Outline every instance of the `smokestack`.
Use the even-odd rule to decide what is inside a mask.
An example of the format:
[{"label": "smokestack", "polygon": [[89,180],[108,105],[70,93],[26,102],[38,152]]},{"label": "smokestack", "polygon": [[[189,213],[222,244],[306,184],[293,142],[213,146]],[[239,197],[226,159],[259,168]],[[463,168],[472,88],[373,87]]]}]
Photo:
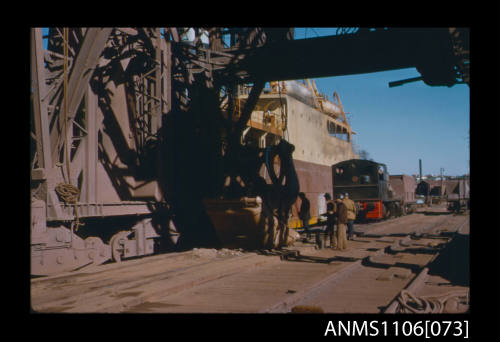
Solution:
[{"label": "smokestack", "polygon": [[419,160],[419,172],[420,182],[422,179],[422,162],[420,158]]}]

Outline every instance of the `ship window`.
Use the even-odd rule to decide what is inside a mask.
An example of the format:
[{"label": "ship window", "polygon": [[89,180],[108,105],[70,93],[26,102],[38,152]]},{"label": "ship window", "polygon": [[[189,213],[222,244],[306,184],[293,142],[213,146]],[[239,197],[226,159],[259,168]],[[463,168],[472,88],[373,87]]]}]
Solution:
[{"label": "ship window", "polygon": [[329,134],[333,136],[335,136],[336,132],[336,127],[335,123],[331,122],[332,121],[327,121],[327,129]]},{"label": "ship window", "polygon": [[340,139],[344,141],[350,142],[350,137],[348,131],[347,133],[347,129],[341,126],[336,124],[336,123],[331,121],[327,121],[327,129],[330,136]]}]

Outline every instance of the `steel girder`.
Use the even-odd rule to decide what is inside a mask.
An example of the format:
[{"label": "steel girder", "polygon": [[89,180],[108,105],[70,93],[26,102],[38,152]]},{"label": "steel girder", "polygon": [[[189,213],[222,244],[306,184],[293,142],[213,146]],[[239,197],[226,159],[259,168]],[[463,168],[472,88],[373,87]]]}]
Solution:
[{"label": "steel girder", "polygon": [[[424,81],[429,85],[443,85],[450,86],[457,83],[461,76],[457,70],[459,59],[453,48],[452,37],[448,28],[399,28],[390,29],[360,30],[357,33],[289,41],[283,40],[257,48],[240,48],[231,52],[237,55],[241,56],[236,64],[231,66],[231,73],[240,75],[243,81],[250,82],[257,79],[269,80],[287,80],[318,77],[337,76],[384,71],[403,68],[416,67],[422,75]],[[467,39],[467,35],[462,35],[463,39]]]}]

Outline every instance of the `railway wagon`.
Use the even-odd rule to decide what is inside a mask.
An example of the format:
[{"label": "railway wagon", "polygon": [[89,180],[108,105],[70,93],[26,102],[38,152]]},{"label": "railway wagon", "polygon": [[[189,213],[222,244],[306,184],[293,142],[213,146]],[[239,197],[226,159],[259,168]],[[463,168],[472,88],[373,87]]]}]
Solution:
[{"label": "railway wagon", "polygon": [[370,160],[352,159],[332,165],[333,189],[334,198],[341,194],[348,193],[350,198],[355,202],[358,207],[358,213],[356,221],[377,220],[385,219],[394,216],[398,216],[403,213],[402,208],[403,199],[396,196],[389,180],[389,175],[386,164],[379,163]]},{"label": "railway wagon", "polygon": [[402,199],[402,214],[407,214],[411,213],[415,211],[417,206],[416,201],[415,193],[416,189],[416,182],[414,177],[407,175],[401,174],[403,175],[390,175],[389,178],[390,184],[394,192],[396,198]]},{"label": "railway wagon", "polygon": [[470,209],[470,205],[469,186],[468,180],[460,179],[462,180],[448,180],[446,183],[448,210],[459,213],[465,211],[466,209]]}]

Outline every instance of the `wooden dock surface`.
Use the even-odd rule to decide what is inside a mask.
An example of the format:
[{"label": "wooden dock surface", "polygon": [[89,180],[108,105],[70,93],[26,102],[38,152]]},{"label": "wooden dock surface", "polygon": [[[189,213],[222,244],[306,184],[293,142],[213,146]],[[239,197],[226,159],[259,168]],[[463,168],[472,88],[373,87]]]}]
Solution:
[{"label": "wooden dock surface", "polygon": [[[317,249],[313,243],[298,243],[286,250],[296,252],[288,255],[283,251],[254,251],[197,249],[185,252],[158,255],[104,265],[56,276],[31,279],[31,305],[34,312],[111,313],[285,313],[301,307],[316,307],[323,312],[338,313],[381,313],[393,302],[402,289],[406,288],[424,268],[436,260],[445,246],[457,236],[469,235],[469,216],[448,214],[442,209],[435,209],[373,224],[356,225],[355,230],[359,235],[352,241],[348,241],[348,248],[342,252],[329,248]],[[466,283],[453,284],[453,280],[445,279],[446,274],[432,274],[420,289],[418,295],[469,288]],[[459,274],[462,265],[455,265]],[[443,262],[452,261],[448,256]]]}]

